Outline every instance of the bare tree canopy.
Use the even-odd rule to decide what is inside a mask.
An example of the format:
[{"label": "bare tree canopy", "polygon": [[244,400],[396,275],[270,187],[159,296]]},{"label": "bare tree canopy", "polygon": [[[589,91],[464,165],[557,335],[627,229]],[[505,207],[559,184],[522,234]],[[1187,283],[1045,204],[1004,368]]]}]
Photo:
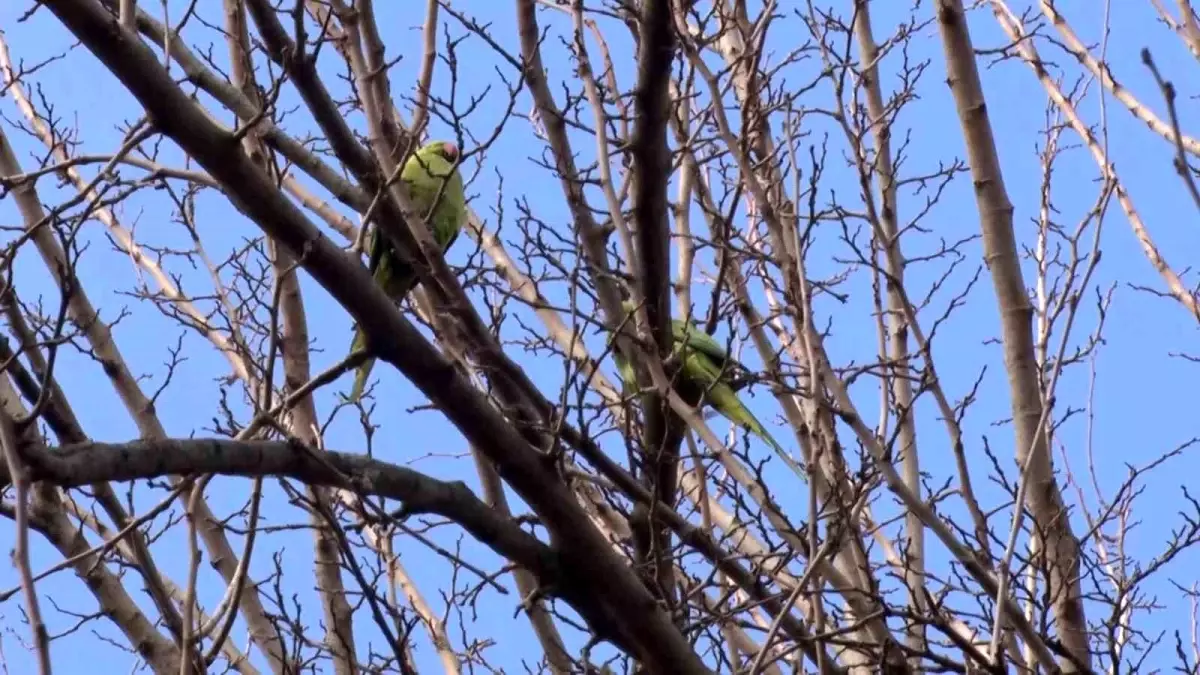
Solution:
[{"label": "bare tree canopy", "polygon": [[[1200,672],[1200,502],[1196,501],[1200,298],[1200,140],[1195,139],[1200,21],[1189,0],[978,0],[705,0],[288,0],[18,0],[0,5],[0,317],[0,514],[13,565],[0,575],[0,664],[5,672],[304,673],[734,674]],[[370,373],[363,396],[349,395],[356,372]]]}]

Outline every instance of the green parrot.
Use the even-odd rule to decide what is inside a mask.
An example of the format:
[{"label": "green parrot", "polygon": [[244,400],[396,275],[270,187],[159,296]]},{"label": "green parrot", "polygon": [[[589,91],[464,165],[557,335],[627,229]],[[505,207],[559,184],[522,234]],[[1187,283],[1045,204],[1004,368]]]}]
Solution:
[{"label": "green parrot", "polygon": [[[400,179],[406,184],[413,206],[432,228],[433,238],[445,253],[457,238],[467,216],[463,180],[454,165],[460,152],[454,143],[447,141],[434,141],[423,146],[405,162]],[[376,230],[369,244],[369,268],[375,281],[397,304],[420,282],[414,270],[395,255],[390,241]],[[376,358],[370,357],[358,368],[349,399],[356,402],[361,396]],[[360,328],[356,328],[351,351],[366,348],[366,336]]]},{"label": "green parrot", "polygon": [[[753,433],[771,446],[775,451],[786,459],[788,455],[738,397],[737,392],[747,382],[735,383],[734,378],[738,371],[747,371],[745,367],[730,356],[718,342],[698,328],[683,320],[672,320],[673,351],[671,356],[679,363],[678,379],[675,389],[685,401],[696,406],[702,398],[718,412],[729,420]],[[614,350],[614,357],[620,376],[627,387],[634,389],[638,387],[635,370],[618,350]],[[623,307],[629,314],[634,311],[633,303],[625,300]]]}]

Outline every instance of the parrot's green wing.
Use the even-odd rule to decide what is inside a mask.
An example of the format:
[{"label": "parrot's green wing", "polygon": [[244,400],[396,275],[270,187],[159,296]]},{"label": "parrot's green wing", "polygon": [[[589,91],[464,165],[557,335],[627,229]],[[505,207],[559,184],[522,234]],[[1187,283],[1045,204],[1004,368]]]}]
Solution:
[{"label": "parrot's green wing", "polygon": [[779,450],[779,445],[745,405],[738,395],[728,383],[728,373],[723,371],[722,365],[705,353],[697,350],[688,350],[683,357],[682,366],[682,374],[694,386],[703,390],[707,403],[732,422],[747,429]]},{"label": "parrot's green wing", "polygon": [[677,319],[672,321],[672,327],[673,337],[676,343],[682,343],[690,348],[706,355],[718,363],[725,362],[729,358],[725,348],[713,338],[698,327]]},{"label": "parrot's green wing", "polygon": [[698,327],[681,320],[674,320],[672,324],[673,336],[676,344],[684,344],[688,348],[699,352],[711,358],[725,373],[724,378],[736,393],[750,383],[751,379],[742,375],[750,370],[727,353],[726,348]]},{"label": "parrot's green wing", "polygon": [[617,368],[618,374],[625,386],[631,389],[637,388],[636,374],[630,363],[622,356],[619,350],[614,349],[613,354],[614,361]]},{"label": "parrot's green wing", "polygon": [[698,350],[687,350],[683,360],[683,374],[695,386],[704,388],[706,402],[727,419],[751,432],[770,445],[783,462],[802,480],[806,480],[806,473],[773,437],[745,405],[735,390],[729,383],[728,364],[719,364],[708,355]]},{"label": "parrot's green wing", "polygon": [[[444,253],[455,242],[467,216],[463,181],[454,164],[458,151],[454,144],[438,141],[423,146],[407,161],[401,173],[414,208],[430,227],[434,238]],[[393,301],[400,302],[419,282],[419,278],[411,266],[395,255],[389,240],[376,230],[371,240],[368,267],[375,281]],[[350,400],[356,400],[361,396],[375,359],[370,357],[359,367],[349,396]],[[357,329],[351,351],[366,347],[365,335]]]},{"label": "parrot's green wing", "polygon": [[[450,161],[439,151],[444,143],[436,142],[423,147],[406,164],[400,179],[406,184],[411,202],[415,210],[430,226],[435,241],[445,253],[453,243],[466,219],[465,193],[461,176]],[[374,248],[386,248],[385,263],[390,263],[389,275],[384,286],[390,297],[398,301],[404,298],[420,281],[412,267],[391,253],[391,246],[385,237],[378,237],[381,245]]]},{"label": "parrot's green wing", "polygon": [[[802,480],[806,477],[803,471],[744,404],[737,393],[736,387],[746,384],[732,385],[734,371],[746,369],[728,354],[722,345],[699,328],[684,321],[674,320],[671,325],[675,351],[680,361],[680,374],[691,390],[703,393],[705,403],[735,424],[746,429],[767,443]],[[614,351],[614,359],[619,373],[626,386],[637,387],[633,368],[618,351]],[[632,311],[632,303],[622,303],[626,311]]]},{"label": "parrot's green wing", "polygon": [[[672,323],[672,337],[675,349],[678,353],[681,344],[691,351],[705,355],[720,368],[729,372],[746,370],[744,366],[730,356],[722,345],[698,327],[676,318]],[[617,350],[613,352],[619,374],[626,383],[634,381],[634,371]],[[626,311],[632,311],[632,303],[624,303]],[[738,386],[734,387],[735,391],[746,383],[742,382]]]}]

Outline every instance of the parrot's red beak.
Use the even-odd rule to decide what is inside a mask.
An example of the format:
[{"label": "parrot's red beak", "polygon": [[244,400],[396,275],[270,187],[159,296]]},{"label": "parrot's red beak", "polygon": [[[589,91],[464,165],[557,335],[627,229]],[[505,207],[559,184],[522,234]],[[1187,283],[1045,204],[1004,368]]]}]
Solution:
[{"label": "parrot's red beak", "polygon": [[459,151],[456,145],[450,142],[444,142],[442,145],[442,152],[447,161],[452,162],[456,161],[459,155]]}]

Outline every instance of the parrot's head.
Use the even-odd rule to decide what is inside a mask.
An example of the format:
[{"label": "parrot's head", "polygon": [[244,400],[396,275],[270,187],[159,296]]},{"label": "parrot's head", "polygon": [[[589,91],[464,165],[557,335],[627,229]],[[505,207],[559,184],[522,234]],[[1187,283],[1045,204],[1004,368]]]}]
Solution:
[{"label": "parrot's head", "polygon": [[452,164],[459,158],[459,150],[454,142],[448,141],[434,141],[425,145],[419,149],[417,154],[427,158],[434,155],[442,157],[448,163]]}]

